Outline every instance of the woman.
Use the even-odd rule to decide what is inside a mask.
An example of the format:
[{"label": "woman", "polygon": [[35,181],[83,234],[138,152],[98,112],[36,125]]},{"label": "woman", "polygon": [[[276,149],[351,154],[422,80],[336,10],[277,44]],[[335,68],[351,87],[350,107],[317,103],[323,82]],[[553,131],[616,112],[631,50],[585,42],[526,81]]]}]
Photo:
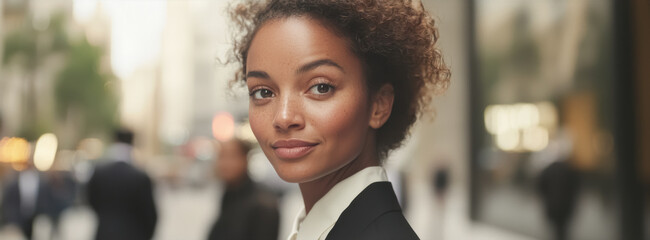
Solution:
[{"label": "woman", "polygon": [[304,200],[304,209],[295,221],[291,239],[419,239],[403,216],[381,163],[389,151],[399,146],[410,128],[435,93],[444,89],[449,82],[449,73],[435,44],[438,37],[433,20],[420,4],[416,5],[407,0],[384,1],[380,0],[347,1],[343,0],[272,0],[264,2],[255,1],[234,7],[233,18],[242,32],[235,41],[236,56],[242,66],[236,80],[246,85],[250,94],[249,117],[251,127],[263,151],[280,177],[286,181],[298,183]]}]

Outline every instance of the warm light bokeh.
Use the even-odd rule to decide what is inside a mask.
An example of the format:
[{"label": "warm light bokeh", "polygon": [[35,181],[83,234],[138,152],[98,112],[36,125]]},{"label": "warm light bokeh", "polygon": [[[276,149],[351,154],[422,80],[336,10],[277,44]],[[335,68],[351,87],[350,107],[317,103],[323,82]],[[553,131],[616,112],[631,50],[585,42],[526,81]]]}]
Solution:
[{"label": "warm light bokeh", "polygon": [[11,163],[23,163],[27,161],[29,157],[30,152],[30,148],[29,144],[25,139],[21,138],[10,138],[4,137],[0,142],[0,162]]},{"label": "warm light bokeh", "polygon": [[45,171],[49,170],[52,166],[54,162],[57,151],[58,145],[58,139],[54,134],[50,133],[46,133],[41,136],[38,140],[35,147],[34,156],[34,164],[37,169],[41,171]]},{"label": "warm light bokeh", "polygon": [[212,124],[212,131],[213,135],[217,140],[222,141],[226,141],[230,139],[234,136],[235,130],[235,124],[233,116],[227,112],[222,112],[216,114],[213,119]]}]

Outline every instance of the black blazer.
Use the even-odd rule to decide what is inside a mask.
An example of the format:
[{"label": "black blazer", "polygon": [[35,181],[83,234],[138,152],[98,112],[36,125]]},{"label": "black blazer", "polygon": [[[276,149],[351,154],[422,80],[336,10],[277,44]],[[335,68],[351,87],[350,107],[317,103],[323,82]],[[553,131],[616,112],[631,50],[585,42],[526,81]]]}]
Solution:
[{"label": "black blazer", "polygon": [[419,239],[403,215],[402,211],[390,182],[376,182],[365,188],[351,203],[343,212],[328,235],[326,240],[342,240],[346,239],[363,240],[404,240]]},{"label": "black blazer", "polygon": [[153,197],[153,188],[151,180],[147,174],[124,162],[115,162],[102,166],[98,167],[95,171],[87,186],[87,195],[90,206],[94,209],[99,220],[95,239],[100,240],[147,240],[152,238],[154,233],[157,217],[156,208]]}]

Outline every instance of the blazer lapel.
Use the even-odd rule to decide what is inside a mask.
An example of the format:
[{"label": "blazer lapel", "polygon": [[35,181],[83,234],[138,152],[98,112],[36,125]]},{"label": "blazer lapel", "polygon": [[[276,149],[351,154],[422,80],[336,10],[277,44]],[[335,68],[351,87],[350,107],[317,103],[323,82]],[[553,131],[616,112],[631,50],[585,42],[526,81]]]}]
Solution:
[{"label": "blazer lapel", "polygon": [[364,189],[351,203],[342,213],[325,240],[344,239],[354,239],[352,237],[357,235],[365,229],[369,224],[382,215],[388,212],[397,211],[402,211],[390,182],[375,182]]}]

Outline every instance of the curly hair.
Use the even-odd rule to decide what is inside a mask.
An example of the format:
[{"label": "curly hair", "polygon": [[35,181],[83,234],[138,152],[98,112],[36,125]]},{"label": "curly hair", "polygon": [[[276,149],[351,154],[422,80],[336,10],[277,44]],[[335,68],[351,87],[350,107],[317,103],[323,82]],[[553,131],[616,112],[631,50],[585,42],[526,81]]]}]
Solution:
[{"label": "curly hair", "polygon": [[439,37],[435,21],[424,8],[421,3],[416,5],[410,0],[269,0],[265,1],[250,1],[231,6],[231,17],[238,31],[234,36],[234,50],[236,61],[242,64],[232,83],[245,82],[246,64],[248,51],[253,38],[261,26],[269,20],[300,16],[306,16],[320,21],[338,34],[349,40],[352,50],[364,64],[367,85],[371,93],[375,93],[383,84],[392,84],[394,91],[394,102],[391,115],[387,121],[377,132],[377,150],[381,159],[385,158],[389,151],[400,146],[408,134],[411,127],[418,117],[427,110],[433,96],[444,91],[449,83],[450,71],[444,62],[441,53],[436,44]]}]

